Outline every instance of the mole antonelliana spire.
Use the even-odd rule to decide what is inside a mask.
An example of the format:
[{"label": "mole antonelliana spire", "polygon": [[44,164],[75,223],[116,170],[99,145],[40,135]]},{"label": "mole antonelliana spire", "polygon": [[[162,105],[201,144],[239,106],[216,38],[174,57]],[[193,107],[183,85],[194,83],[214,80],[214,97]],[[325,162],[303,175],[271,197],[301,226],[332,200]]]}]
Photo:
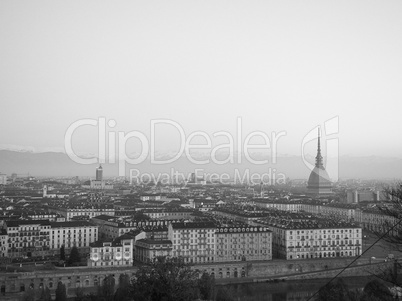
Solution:
[{"label": "mole antonelliana spire", "polygon": [[318,167],[323,167],[323,163],[322,162],[323,158],[321,154],[320,139],[320,128],[318,128],[318,146],[317,151],[316,162],[315,166]]},{"label": "mole antonelliana spire", "polygon": [[318,136],[317,155],[315,158],[316,160],[314,169],[311,172],[310,176],[308,180],[308,186],[307,184],[308,193],[314,195],[323,195],[332,194],[332,184],[330,180],[327,172],[324,167],[323,162],[323,158],[321,154],[320,133],[320,128],[318,128]]}]

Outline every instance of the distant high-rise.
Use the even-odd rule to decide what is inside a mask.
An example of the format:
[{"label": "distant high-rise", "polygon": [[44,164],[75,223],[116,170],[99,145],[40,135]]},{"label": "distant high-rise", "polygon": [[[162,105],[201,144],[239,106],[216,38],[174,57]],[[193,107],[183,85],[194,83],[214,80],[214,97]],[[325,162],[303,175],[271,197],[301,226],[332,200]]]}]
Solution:
[{"label": "distant high-rise", "polygon": [[103,169],[101,165],[96,169],[96,181],[102,181],[103,179]]},{"label": "distant high-rise", "polygon": [[310,175],[308,182],[307,188],[309,194],[318,195],[323,195],[332,194],[332,184],[329,178],[328,174],[323,165],[323,158],[321,154],[320,141],[320,129],[318,129],[318,144],[316,160],[315,166]]},{"label": "distant high-rise", "polygon": [[93,189],[113,189],[113,185],[111,184],[107,184],[103,178],[103,169],[101,165],[100,164],[98,168],[96,168],[96,178],[95,180],[91,179],[89,185],[83,185],[82,187]]}]

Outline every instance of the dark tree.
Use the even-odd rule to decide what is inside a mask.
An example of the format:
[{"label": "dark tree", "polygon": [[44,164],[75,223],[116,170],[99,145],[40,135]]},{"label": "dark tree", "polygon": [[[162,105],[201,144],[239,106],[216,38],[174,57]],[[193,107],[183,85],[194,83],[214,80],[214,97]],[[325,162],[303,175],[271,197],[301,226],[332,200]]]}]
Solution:
[{"label": "dark tree", "polygon": [[215,280],[214,276],[207,274],[209,273],[204,272],[198,281],[198,286],[200,294],[200,298],[204,300],[212,300],[214,296]]},{"label": "dark tree", "polygon": [[132,283],[132,296],[135,301],[181,301],[196,300],[198,296],[198,272],[192,270],[189,265],[185,264],[181,258],[173,258],[157,257],[150,266],[144,266],[140,267],[136,274],[136,276]]},{"label": "dark tree", "polygon": [[83,288],[80,287],[76,289],[76,296],[74,300],[75,301],[98,301],[103,299],[97,295],[92,293],[85,295],[84,292]]},{"label": "dark tree", "polygon": [[77,247],[76,246],[72,246],[74,247],[71,249],[70,255],[68,260],[68,264],[71,265],[75,264],[80,263],[81,260],[79,252]]},{"label": "dark tree", "polygon": [[113,276],[111,275],[107,275],[109,276],[106,276],[102,283],[103,284],[99,287],[98,294],[99,300],[110,301],[111,301],[114,299],[115,287],[115,280]]},{"label": "dark tree", "polygon": [[126,274],[121,274],[119,277],[119,285],[114,296],[114,300],[117,301],[125,301],[132,300],[132,298],[130,296],[130,287],[131,289],[130,277]]},{"label": "dark tree", "polygon": [[319,290],[318,295],[316,299],[316,301],[337,301],[341,300],[344,301],[348,301],[353,300],[351,297],[351,293],[349,290],[347,286],[342,279],[338,279],[332,282],[331,282],[324,286]]},{"label": "dark tree", "polygon": [[60,249],[60,260],[61,260],[65,261],[66,257],[65,256],[65,248],[63,244]]},{"label": "dark tree", "polygon": [[56,296],[55,301],[67,301],[66,287],[65,286],[62,282],[59,282],[57,286],[55,294]]},{"label": "dark tree", "polygon": [[378,208],[381,212],[390,217],[390,218],[384,221],[381,228],[375,229],[376,234],[381,237],[385,240],[394,244],[397,249],[402,250],[402,186],[401,182],[391,186],[384,187],[383,191],[386,201],[381,203]]},{"label": "dark tree", "polygon": [[[391,254],[395,251],[402,251],[402,183],[396,183],[393,185],[384,187],[383,194],[386,200],[382,202],[378,207],[379,211],[383,213],[385,217],[381,224],[381,227],[377,226],[373,232],[384,241],[388,243],[389,253]],[[379,278],[387,282],[393,286],[401,286],[400,278],[398,280],[398,271],[401,267],[400,263],[396,260],[392,260],[393,262],[392,267],[388,267],[379,271],[376,275]]]},{"label": "dark tree", "polygon": [[217,289],[215,300],[218,301],[234,301],[236,300],[235,295],[232,289],[228,289],[227,287],[222,286]]},{"label": "dark tree", "polygon": [[386,285],[378,280],[373,280],[366,284],[365,288],[364,286],[362,301],[371,300],[382,300],[386,301],[389,300],[393,300],[393,296],[392,294]]},{"label": "dark tree", "polygon": [[35,301],[35,295],[33,291],[32,290],[28,290],[27,292],[26,290],[22,296],[21,301]]},{"label": "dark tree", "polygon": [[48,287],[46,285],[45,289],[44,287],[42,287],[40,296],[39,301],[50,301],[52,300],[50,291]]},{"label": "dark tree", "polygon": [[83,297],[78,297],[83,299],[77,299],[77,297],[76,297],[76,301],[96,301],[103,300],[99,298],[98,295],[94,294],[95,293],[90,293],[90,294],[82,296]]},{"label": "dark tree", "polygon": [[86,300],[86,296],[85,296],[83,288],[79,287],[76,290],[76,294],[75,301],[84,301]]}]

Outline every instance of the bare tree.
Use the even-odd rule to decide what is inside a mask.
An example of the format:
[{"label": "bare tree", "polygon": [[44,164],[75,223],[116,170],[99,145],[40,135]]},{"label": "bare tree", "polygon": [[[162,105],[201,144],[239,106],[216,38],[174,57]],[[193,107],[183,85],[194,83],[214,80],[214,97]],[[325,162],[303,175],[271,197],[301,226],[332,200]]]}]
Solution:
[{"label": "bare tree", "polygon": [[[382,217],[377,222],[377,224],[373,231],[379,239],[385,241],[390,248],[389,253],[396,252],[402,252],[402,183],[395,183],[395,184],[383,187],[383,192],[386,200],[380,203],[377,207]],[[393,258],[388,255],[388,260],[392,260],[393,262],[392,266],[383,269],[372,275],[395,286],[402,286],[400,279],[398,279],[398,272],[401,267],[401,265],[396,257]]]},{"label": "bare tree", "polygon": [[378,206],[379,211],[384,215],[382,225],[379,225],[375,231],[377,235],[381,237],[386,241],[392,243],[396,250],[402,251],[402,196],[402,183],[397,183],[391,186],[387,186],[383,188],[383,192],[387,200],[383,202]]}]

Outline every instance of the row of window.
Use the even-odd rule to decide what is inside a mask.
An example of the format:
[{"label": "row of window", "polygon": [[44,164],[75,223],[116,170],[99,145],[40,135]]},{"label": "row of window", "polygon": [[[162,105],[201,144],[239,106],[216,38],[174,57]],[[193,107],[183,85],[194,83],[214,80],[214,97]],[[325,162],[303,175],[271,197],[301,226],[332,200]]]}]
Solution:
[{"label": "row of window", "polygon": [[355,252],[349,251],[350,252],[344,251],[336,253],[337,252],[323,252],[312,254],[307,253],[305,254],[300,254],[293,256],[294,255],[289,255],[289,259],[300,259],[317,258],[336,257],[340,257],[355,256],[354,253]]},{"label": "row of window", "polygon": [[50,229],[50,226],[42,226],[38,227],[9,227],[8,226],[7,231],[37,231],[45,229]]},{"label": "row of window", "polygon": [[[335,245],[345,245],[349,243],[351,245],[353,244],[353,240],[346,240],[336,241],[332,240],[334,241],[315,241],[310,244],[311,243],[305,242],[297,242],[297,246],[306,246],[313,245],[318,246]],[[358,244],[361,242],[359,240],[355,240],[355,243]],[[289,242],[289,246],[293,246],[293,242]]]},{"label": "row of window", "polygon": [[[309,230],[303,231],[305,230],[299,230],[293,232],[298,232],[297,233],[298,236],[301,232],[302,234],[307,233],[313,233],[313,231],[319,231],[319,233],[327,234],[334,233],[352,233],[352,229],[346,230],[340,229],[342,230],[337,229],[335,229],[330,230]],[[360,229],[354,229],[356,233],[359,233]],[[291,236],[294,233],[292,232],[294,231],[289,231]]]}]

